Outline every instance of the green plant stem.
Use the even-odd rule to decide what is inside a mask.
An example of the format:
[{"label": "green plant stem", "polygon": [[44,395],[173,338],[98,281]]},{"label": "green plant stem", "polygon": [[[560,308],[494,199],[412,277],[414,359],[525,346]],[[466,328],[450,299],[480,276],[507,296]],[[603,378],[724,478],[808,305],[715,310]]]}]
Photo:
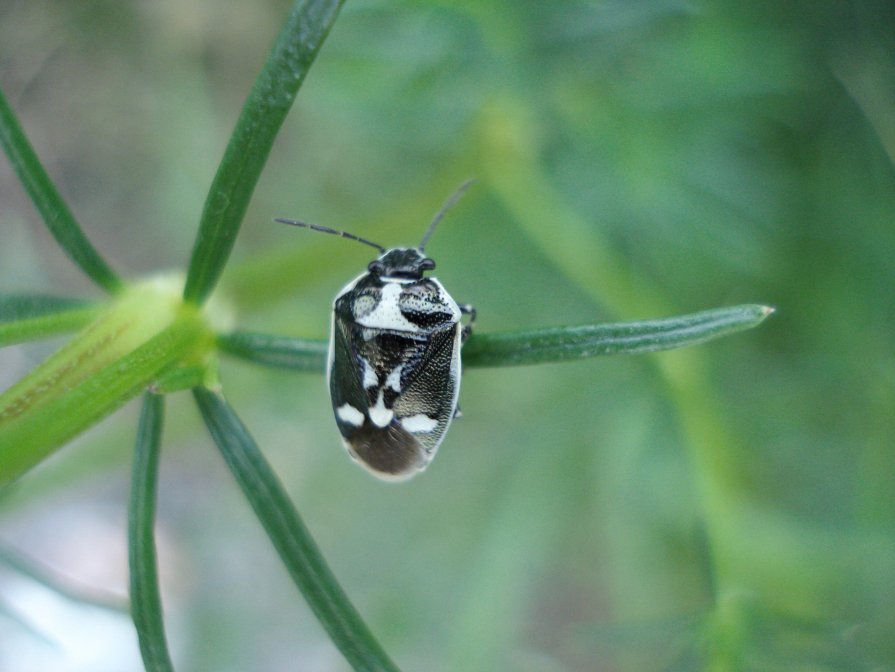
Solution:
[{"label": "green plant stem", "polygon": [[0,394],[0,485],[10,482],[68,440],[110,413],[163,375],[180,366],[192,367],[204,362],[212,347],[213,339],[202,315],[194,307],[181,304],[179,279],[158,278],[126,289],[84,330],[25,377]]},{"label": "green plant stem", "polygon": [[[463,367],[484,367],[511,366],[566,361],[603,355],[645,353],[693,345],[757,326],[771,313],[772,309],[759,305],[750,304],[705,311],[666,319],[599,325],[550,328],[524,331],[473,335],[463,347]],[[326,341],[293,338],[246,332],[233,332],[218,337],[217,344],[222,351],[240,358],[268,366],[315,373],[323,372],[327,354]]]},{"label": "green plant stem", "polygon": [[111,294],[121,288],[121,281],[99,254],[89,241],[43,167],[17,120],[4,95],[0,89],[0,142],[21,182],[55,239],[72,260],[95,282]]},{"label": "green plant stem", "polygon": [[179,282],[175,279],[156,279],[143,284],[133,286],[123,293],[74,338],[0,396],[0,431],[4,422],[24,412],[34,409],[64,390],[73,388],[97,371],[125,355],[157,333],[174,322],[180,309],[180,301],[177,293]]},{"label": "green plant stem", "polygon": [[202,215],[198,234],[192,253],[183,299],[200,305],[213,290],[225,266],[246,210],[277,133],[307,72],[336,18],[344,0],[298,0],[294,5],[246,101],[208,194]]},{"label": "green plant stem", "polygon": [[[204,334],[204,325],[185,319],[166,329],[128,354],[97,371],[73,388],[69,389],[27,412],[11,413],[8,417],[0,419],[0,485],[5,485],[19,476],[66,442],[88,428],[138,394],[168,369],[193,356]],[[7,407],[16,412],[20,406],[14,405]]]},{"label": "green plant stem", "polygon": [[282,486],[246,428],[221,395],[204,388],[195,388],[194,395],[203,417],[214,440],[297,586],[332,640],[356,671],[393,671],[397,669],[362,620],[326,564],[311,536]]},{"label": "green plant stem", "polygon": [[131,613],[138,636],[142,658],[146,672],[173,672],[173,667],[167,645],[164,628],[163,613],[157,574],[157,559],[154,535],[159,456],[164,416],[164,397],[146,392],[138,427],[132,472],[132,481],[128,521],[128,538],[130,582]]}]

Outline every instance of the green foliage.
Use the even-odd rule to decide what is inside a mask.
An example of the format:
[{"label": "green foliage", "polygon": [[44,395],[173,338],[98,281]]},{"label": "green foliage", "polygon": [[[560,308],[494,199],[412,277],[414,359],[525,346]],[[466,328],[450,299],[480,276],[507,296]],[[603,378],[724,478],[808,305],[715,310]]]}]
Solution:
[{"label": "green foliage", "polygon": [[[633,354],[666,350],[695,344],[756,326],[773,311],[757,304],[708,311],[661,320],[615,324],[591,325],[475,335],[463,346],[463,363],[468,367],[509,366],[565,361],[609,354]],[[308,372],[324,372],[328,344],[324,341],[291,338],[244,332],[233,332],[218,337],[217,344],[222,351],[259,364]]]},{"label": "green foliage", "polygon": [[661,320],[615,324],[544,329],[530,332],[502,334],[485,334],[468,342],[468,351],[464,350],[464,361],[471,366],[504,366],[566,361],[610,354],[632,354],[661,351],[698,343],[756,326],[773,311],[765,306],[747,305],[708,311]]},{"label": "green foliage", "polygon": [[[122,476],[129,415],[118,414],[36,469],[36,464],[148,387],[133,466],[130,543],[132,612],[147,669],[256,669],[317,665],[324,635],[357,670],[395,668],[356,612],[363,612],[390,656],[409,669],[874,670],[892,666],[895,621],[892,336],[893,195],[891,13],[879,2],[861,8],[808,3],[755,7],[721,0],[695,10],[679,3],[349,3],[321,51],[341,2],[298,1],[283,23],[281,6],[254,3],[242,13],[200,0],[151,10],[139,3],[49,11],[39,2],[0,9],[0,48],[12,55],[0,78],[48,169],[43,169],[4,97],[0,101],[0,139],[13,167],[56,241],[86,275],[113,295],[101,303],[47,298],[61,284],[77,296],[81,282],[22,232],[33,207],[4,193],[0,345],[79,332],[26,376],[22,366],[41,349],[10,347],[0,373],[24,377],[0,395],[0,473],[3,483],[4,536],[28,527],[37,501],[56,511]],[[273,216],[293,216],[347,229],[387,245],[418,240],[427,216],[462,179],[479,180],[430,241],[441,278],[455,297],[479,308],[479,327],[464,349],[463,411],[433,468],[401,488],[384,486],[353,469],[340,453],[320,378],[283,374],[322,371],[331,295],[368,261],[360,247],[276,226]],[[184,418],[176,391],[191,388],[212,435],[287,570],[281,585],[267,546],[253,538],[220,464],[196,449],[195,416]],[[767,298],[780,310],[768,329],[702,347],[643,357],[526,368],[478,369],[677,347],[755,325],[768,314],[754,299]],[[199,223],[185,277],[121,280],[91,246],[72,211],[120,269],[178,266]],[[173,485],[161,474],[161,538],[153,535],[162,394],[171,394],[165,436]],[[174,585],[178,648],[167,654],[154,545],[159,542],[162,586]],[[163,545],[173,539],[188,569],[166,576]],[[220,131],[260,70],[232,134]],[[295,606],[291,577],[324,629]],[[0,555],[13,572],[28,574],[16,554]],[[291,501],[297,501],[319,538],[313,542]],[[301,85],[301,103],[289,124],[282,123]],[[221,388],[253,429],[253,438],[220,393]],[[654,320],[711,305],[744,305]],[[260,373],[239,360],[272,367]]]},{"label": "green foliage", "polygon": [[76,330],[86,325],[98,315],[99,309],[87,302],[79,300],[37,295],[15,295],[13,296],[0,296],[0,345],[9,345]]},{"label": "green foliage", "polygon": [[38,159],[11,110],[4,94],[0,90],[0,144],[32,200],[55,239],[79,268],[99,285],[110,292],[119,289],[120,280],[97,252],[84,234],[67,205],[58,192]]},{"label": "green foliage", "polygon": [[170,281],[158,279],[147,283],[134,285],[122,291],[117,299],[79,334],[30,373],[0,394],[0,486],[10,483],[73,437],[90,427],[175,368],[205,361],[212,339],[204,322],[190,306],[180,304]]},{"label": "green foliage", "polygon": [[345,0],[304,0],[295,3],[244,106],[207,197],[187,276],[184,297],[188,302],[203,303],[212,291],[226,263],[256,184],[281,125],[292,105],[294,98]]},{"label": "green foliage", "polygon": [[147,672],[167,672],[174,669],[165,637],[163,611],[158,583],[157,560],[154,531],[156,508],[158,471],[164,415],[164,399],[159,395],[147,393],[144,398],[137,434],[132,473],[132,485],[128,521],[128,536],[131,612],[139,639],[144,665]]},{"label": "green foliage", "polygon": [[221,395],[196,387],[194,394],[203,417],[213,438],[239,485],[266,531],[290,575],[332,640],[355,670],[392,671],[397,669],[373,637],[338,584],[282,486],[245,427]]}]

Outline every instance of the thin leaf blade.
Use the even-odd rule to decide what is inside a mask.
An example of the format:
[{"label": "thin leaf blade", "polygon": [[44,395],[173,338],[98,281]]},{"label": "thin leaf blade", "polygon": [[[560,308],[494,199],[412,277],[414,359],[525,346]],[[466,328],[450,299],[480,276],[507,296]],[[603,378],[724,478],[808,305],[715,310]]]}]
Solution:
[{"label": "thin leaf blade", "polygon": [[80,299],[37,294],[5,294],[0,296],[0,323],[33,318],[47,315],[92,306],[91,302]]},{"label": "thin leaf blade", "polygon": [[693,345],[757,326],[773,311],[761,305],[744,305],[706,311],[670,318],[646,321],[543,329],[521,332],[485,334],[472,337],[463,350],[464,365],[474,367],[490,367],[524,365],[582,359],[603,355],[648,353]]},{"label": "thin leaf blade", "polygon": [[0,295],[0,347],[13,344],[74,331],[86,325],[98,315],[99,309],[97,305],[83,300],[41,295]]},{"label": "thin leaf blade", "polygon": [[195,388],[194,395],[206,425],[243,492],[246,496],[293,579],[320,622],[329,634],[332,640],[355,670],[374,671],[394,671],[398,669],[373,636],[336,580],[281,484],[246,428],[222,396],[205,388]]},{"label": "thin leaf blade", "polygon": [[[474,334],[464,346],[462,352],[464,367],[484,367],[513,366],[567,361],[604,355],[648,353],[693,345],[758,326],[773,310],[765,306],[750,304],[711,310],[664,319],[610,324],[547,328],[523,331]],[[307,372],[323,373],[326,360],[327,343],[321,340],[303,339],[238,331],[217,337],[217,344],[223,352],[261,365]]]},{"label": "thin leaf blade", "polygon": [[0,91],[0,142],[23,186],[55,239],[77,266],[97,284],[110,293],[116,292],[121,286],[121,281],[90,242],[43,167],[1,90]]},{"label": "thin leaf blade", "polygon": [[344,0],[298,0],[294,5],[245,103],[207,197],[190,263],[184,293],[185,301],[201,304],[213,290],[224,268],[250,200],[275,138],[307,73],[336,18]]},{"label": "thin leaf blade", "polygon": [[218,336],[216,343],[220,350],[236,357],[267,366],[312,373],[321,373],[324,369],[328,347],[327,341],[295,338],[240,331]]},{"label": "thin leaf blade", "polygon": [[159,395],[146,392],[139,422],[132,472],[132,482],[128,516],[128,536],[131,612],[137,633],[144,666],[147,672],[174,672],[169,652],[164,629],[163,612],[158,581],[156,549],[154,535],[159,458],[164,415],[164,398]]}]

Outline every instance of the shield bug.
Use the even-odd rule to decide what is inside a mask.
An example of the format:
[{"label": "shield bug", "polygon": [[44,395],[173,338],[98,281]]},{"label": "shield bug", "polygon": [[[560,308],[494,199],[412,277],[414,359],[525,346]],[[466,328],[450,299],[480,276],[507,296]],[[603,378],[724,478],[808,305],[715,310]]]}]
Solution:
[{"label": "shield bug", "polygon": [[[351,233],[279,217],[276,221],[354,240],[377,249],[381,255],[367,265],[367,270],[344,287],[334,299],[327,367],[327,377],[336,423],[351,457],[374,475],[385,480],[405,480],[428,467],[457,412],[461,370],[461,346],[470,333],[476,312],[471,306],[457,304],[437,279],[423,275],[435,268],[435,262],[424,254],[425,245],[443,217],[472,182],[468,180],[449,198],[434,217],[417,248],[387,248]],[[465,326],[460,318],[470,317]]]}]

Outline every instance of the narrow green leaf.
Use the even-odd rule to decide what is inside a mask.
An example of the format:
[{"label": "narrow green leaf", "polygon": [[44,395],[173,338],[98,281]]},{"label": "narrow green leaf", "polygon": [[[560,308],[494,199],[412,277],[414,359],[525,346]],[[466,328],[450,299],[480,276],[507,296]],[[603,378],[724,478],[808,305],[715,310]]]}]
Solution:
[{"label": "narrow green leaf", "polygon": [[[587,358],[602,355],[643,353],[688,346],[757,326],[773,311],[768,306],[749,305],[717,309],[665,319],[600,325],[548,328],[527,331],[474,334],[463,347],[463,367],[487,367],[525,365]],[[217,344],[223,352],[267,366],[319,373],[324,371],[328,344],[324,341],[275,336],[246,332],[233,332],[218,337]]]},{"label": "narrow green leaf", "polygon": [[233,333],[218,336],[217,345],[222,351],[240,358],[268,366],[315,373],[323,372],[327,354],[328,345],[326,341],[293,338],[246,332],[231,332]]},{"label": "narrow green leaf", "polygon": [[213,290],[225,266],[252,194],[278,131],[308,70],[335,20],[344,0],[297,0],[276,40],[243,108],[207,197],[191,259],[184,294],[185,300],[201,304]]},{"label": "narrow green leaf", "polygon": [[110,292],[114,292],[121,286],[121,281],[99,254],[89,241],[44,169],[1,90],[0,91],[0,142],[20,180],[55,239],[72,260],[99,286]]},{"label": "narrow green leaf", "polygon": [[138,637],[145,670],[149,672],[171,672],[174,668],[169,654],[164,630],[163,613],[157,575],[157,559],[154,535],[159,456],[164,415],[164,400],[160,395],[146,393],[144,399],[137,435],[132,473],[132,481],[128,521],[128,535],[131,611]]},{"label": "narrow green leaf", "polygon": [[27,319],[49,315],[60,312],[91,307],[93,303],[80,299],[34,294],[11,294],[7,295],[0,295],[0,323]]},{"label": "narrow green leaf", "polygon": [[204,388],[195,388],[194,394],[204,419],[214,440],[297,586],[334,643],[355,670],[372,671],[393,671],[397,669],[366,626],[333,575],[287,494],[246,428],[222,396]]},{"label": "narrow green leaf", "polygon": [[512,366],[582,359],[600,355],[645,353],[688,346],[757,326],[773,311],[769,307],[757,305],[745,305],[734,307],[717,309],[665,319],[600,325],[542,329],[524,332],[485,334],[472,337],[463,349],[464,366],[479,367]]},{"label": "narrow green leaf", "polygon": [[74,331],[84,326],[97,316],[99,309],[97,305],[81,300],[39,295],[0,295],[0,347],[12,344]]}]

